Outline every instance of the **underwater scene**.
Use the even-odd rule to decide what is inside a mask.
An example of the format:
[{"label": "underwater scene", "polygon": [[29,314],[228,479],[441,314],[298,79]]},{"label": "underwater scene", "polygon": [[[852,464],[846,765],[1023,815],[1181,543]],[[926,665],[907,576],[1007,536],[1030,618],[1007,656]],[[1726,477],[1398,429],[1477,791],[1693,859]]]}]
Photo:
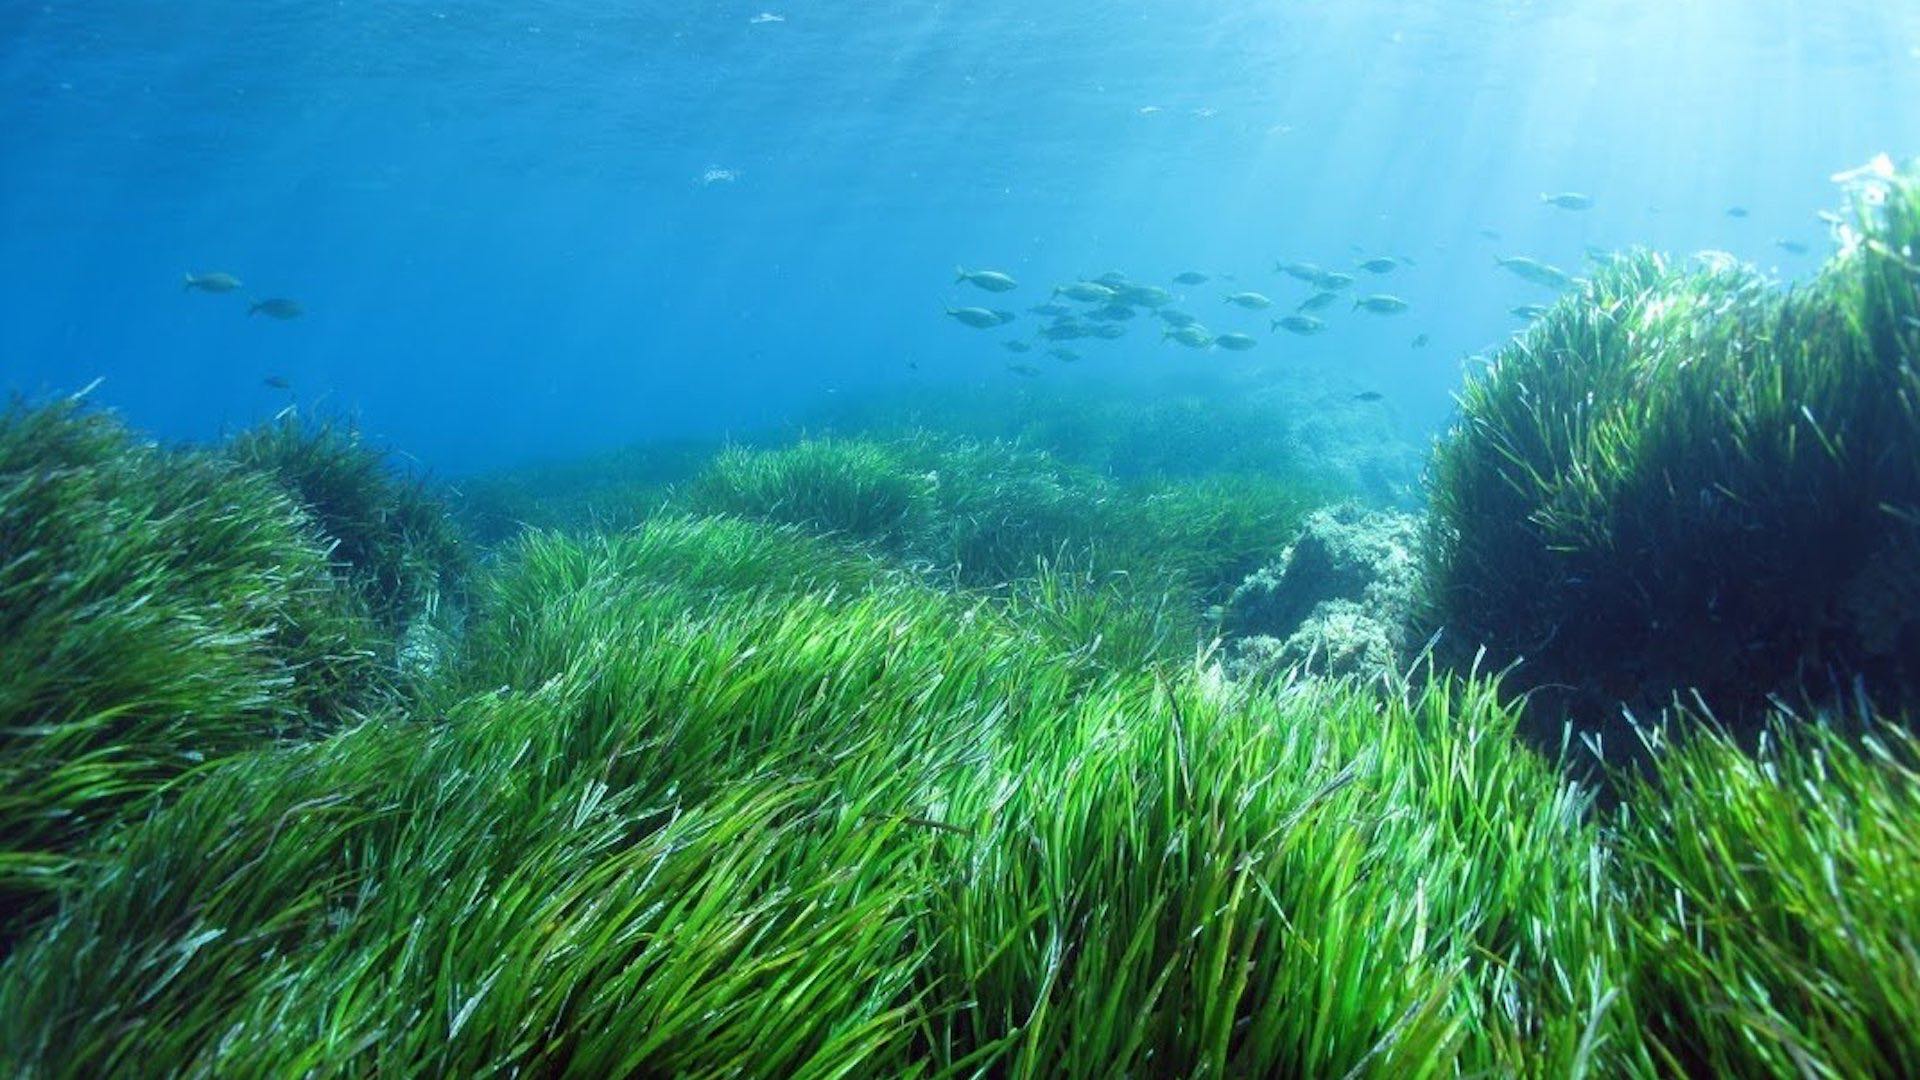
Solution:
[{"label": "underwater scene", "polygon": [[0,594],[0,1075],[11,1077],[1920,1077],[1920,4],[1909,0],[1219,0],[1211,3],[492,0],[0,2]]}]

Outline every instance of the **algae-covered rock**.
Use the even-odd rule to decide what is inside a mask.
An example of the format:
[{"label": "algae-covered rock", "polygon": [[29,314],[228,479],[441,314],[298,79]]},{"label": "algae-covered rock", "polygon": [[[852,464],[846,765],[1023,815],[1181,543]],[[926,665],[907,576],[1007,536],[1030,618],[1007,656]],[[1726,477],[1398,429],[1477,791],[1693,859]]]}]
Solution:
[{"label": "algae-covered rock", "polygon": [[1230,598],[1223,613],[1223,628],[1231,638],[1225,660],[1228,672],[1236,678],[1296,665],[1317,674],[1370,676],[1397,668],[1405,651],[1406,631],[1419,579],[1421,522],[1416,516],[1390,511],[1376,511],[1350,504],[1315,511],[1279,561],[1249,576]]}]

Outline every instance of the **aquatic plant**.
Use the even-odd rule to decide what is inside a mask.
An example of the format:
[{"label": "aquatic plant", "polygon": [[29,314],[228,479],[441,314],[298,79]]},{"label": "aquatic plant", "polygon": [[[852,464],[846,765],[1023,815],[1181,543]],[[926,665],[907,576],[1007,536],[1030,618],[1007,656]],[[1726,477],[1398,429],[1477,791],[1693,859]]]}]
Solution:
[{"label": "aquatic plant", "polygon": [[1275,477],[1242,475],[1119,484],[1091,470],[1016,444],[917,431],[884,439],[816,439],[773,450],[730,449],[693,483],[677,505],[698,513],[727,513],[785,524],[855,542],[949,577],[960,586],[993,588],[1032,577],[1042,565],[1064,561],[1097,573],[1117,573],[1187,593],[1190,606],[1222,600],[1247,573],[1277,555],[1321,493],[1310,485]]},{"label": "aquatic plant", "polygon": [[1859,243],[1836,257],[1811,288],[1781,296],[1750,271],[1725,263],[1688,271],[1646,252],[1614,258],[1498,355],[1461,395],[1461,418],[1434,458],[1430,581],[1434,617],[1465,650],[1484,642],[1504,657],[1525,657],[1524,682],[1571,685],[1605,717],[1607,700],[1657,708],[1683,689],[1697,689],[1733,724],[1775,692],[1827,694],[1859,677],[1886,702],[1911,701],[1920,682],[1920,610],[1908,585],[1920,558],[1920,282],[1910,254],[1920,242],[1920,184],[1904,177],[1890,184],[1884,206],[1858,208]]},{"label": "aquatic plant", "polygon": [[938,592],[857,551],[739,521],[670,519],[612,538],[524,537],[479,584],[462,681],[475,687],[433,724],[369,723],[314,745],[260,751],[216,770],[116,843],[115,863],[0,968],[0,1058],[36,1072],[295,1070],[835,1075],[921,1072],[1302,1074],[1609,1071],[1635,1061],[1596,836],[1574,791],[1510,738],[1513,716],[1486,685],[1436,681],[1389,702],[1332,683],[1259,699],[1230,695],[1192,672],[1130,670],[1022,627],[995,603]]},{"label": "aquatic plant", "polygon": [[734,446],[723,450],[689,487],[683,504],[696,513],[727,514],[798,526],[812,532],[838,535],[893,551],[904,551],[929,514],[930,478],[910,472],[896,454],[874,442],[828,438],[804,440],[785,449],[763,451]]},{"label": "aquatic plant", "polygon": [[386,681],[371,656],[378,637],[329,575],[326,547],[301,510],[270,480],[206,453],[170,452],[136,441],[112,418],[69,400],[35,408],[16,401],[0,419],[0,717],[0,937],[11,938],[83,872],[90,840],[137,810],[182,774],[271,739],[316,733],[374,703]]},{"label": "aquatic plant", "polygon": [[1749,751],[1709,723],[1691,722],[1658,757],[1657,776],[1635,780],[1620,827],[1623,874],[1632,892],[1633,997],[1658,1061],[1673,1075],[1774,1076],[1908,1076],[1920,1074],[1920,960],[1914,952],[1920,931],[1920,740],[1886,720],[1774,717],[1757,749]]},{"label": "aquatic plant", "polygon": [[446,595],[457,595],[470,565],[469,551],[444,502],[421,479],[399,475],[389,465],[384,454],[366,444],[354,428],[330,419],[306,419],[290,408],[274,420],[235,435],[224,445],[225,454],[249,467],[269,473],[285,485],[333,544],[332,557],[352,586],[362,593],[371,612],[392,632],[398,632]]}]

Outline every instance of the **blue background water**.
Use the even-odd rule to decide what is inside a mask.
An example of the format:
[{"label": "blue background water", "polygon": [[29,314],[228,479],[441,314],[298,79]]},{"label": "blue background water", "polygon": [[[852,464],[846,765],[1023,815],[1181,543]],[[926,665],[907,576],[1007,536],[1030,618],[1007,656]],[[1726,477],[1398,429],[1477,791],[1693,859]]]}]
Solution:
[{"label": "blue background water", "polygon": [[[1227,273],[1291,306],[1309,290],[1270,271],[1276,257],[1351,265],[1353,247],[1418,260],[1380,285],[1415,304],[1392,320],[1336,312],[1323,338],[1266,337],[1266,315],[1225,308],[1216,285],[1186,291],[1213,329],[1259,329],[1255,352],[1191,354],[1141,328],[1043,376],[1067,384],[1264,362],[1387,390],[1397,418],[1416,435],[1443,419],[1463,358],[1513,330],[1509,306],[1550,297],[1492,266],[1492,255],[1528,253],[1574,269],[1586,244],[1725,248],[1791,275],[1808,273],[1827,244],[1813,213],[1837,200],[1826,176],[1884,149],[1905,158],[1920,144],[1920,3],[1853,0],[1176,2],[785,3],[209,0],[34,4],[0,0],[0,371],[8,388],[45,393],[105,378],[97,397],[165,438],[206,438],[276,412],[288,396],[261,384],[273,374],[447,474],[665,435],[741,430],[801,414],[824,397],[917,382],[963,389],[1009,381],[996,339],[942,317],[942,301],[1027,307],[1049,283],[1117,268],[1159,282],[1186,267]],[[253,295],[295,296],[309,311],[295,322],[245,317],[245,297],[182,292],[186,270],[235,272]],[[1006,268],[1026,284],[1004,302],[951,284],[954,263]],[[1597,197],[1586,214],[1542,206],[1539,193],[1572,189]],[[1776,236],[1812,244],[1806,257],[1773,247]]]}]

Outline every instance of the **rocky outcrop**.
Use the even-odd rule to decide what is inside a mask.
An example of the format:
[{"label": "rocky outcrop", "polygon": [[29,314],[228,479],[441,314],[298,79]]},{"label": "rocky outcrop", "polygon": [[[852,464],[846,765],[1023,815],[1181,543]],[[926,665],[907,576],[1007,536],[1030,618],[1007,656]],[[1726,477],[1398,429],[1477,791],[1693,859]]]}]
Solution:
[{"label": "rocky outcrop", "polygon": [[1235,591],[1223,611],[1222,628],[1229,638],[1223,660],[1228,676],[1239,679],[1293,667],[1318,675],[1370,677],[1400,668],[1407,658],[1407,631],[1419,581],[1421,521],[1413,515],[1345,505],[1316,511],[1278,561],[1248,577]]}]

